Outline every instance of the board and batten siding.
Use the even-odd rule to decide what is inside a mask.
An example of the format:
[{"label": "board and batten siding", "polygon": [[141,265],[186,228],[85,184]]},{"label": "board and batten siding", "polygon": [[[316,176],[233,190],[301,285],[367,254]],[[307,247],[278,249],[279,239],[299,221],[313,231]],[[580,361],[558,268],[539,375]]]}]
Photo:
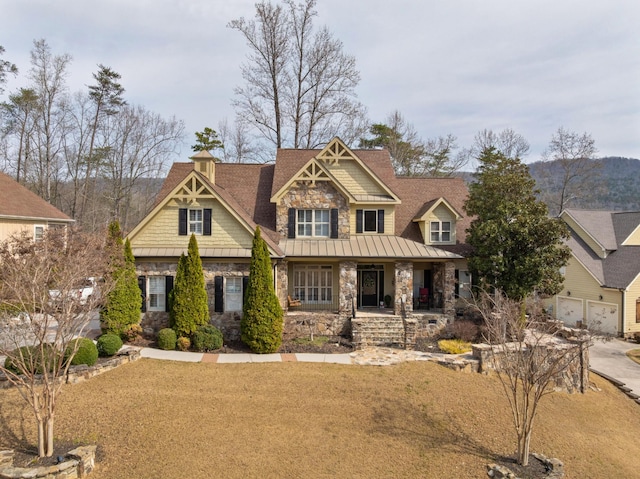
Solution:
[{"label": "board and batten siding", "polygon": [[[191,206],[191,208],[212,208],[212,232],[211,236],[196,235],[199,248],[210,247],[251,248],[253,236],[232,214],[217,201],[204,199],[199,201],[198,207]],[[187,247],[190,235],[182,236],[178,235],[178,222],[179,208],[188,207],[180,202],[170,201],[131,239],[132,247],[156,247],[169,245],[173,247]]]},{"label": "board and batten siding", "polygon": [[356,161],[342,161],[337,165],[333,165],[329,166],[329,170],[339,183],[350,193],[354,195],[387,195],[387,192],[375,181],[371,177]]},{"label": "board and batten siding", "polygon": [[[383,206],[379,205],[351,205],[350,210],[350,229],[351,235],[356,235],[356,210],[384,210],[384,234],[392,235],[395,234],[395,207],[392,205],[387,205]],[[364,232],[359,234],[380,234],[373,232]]]}]

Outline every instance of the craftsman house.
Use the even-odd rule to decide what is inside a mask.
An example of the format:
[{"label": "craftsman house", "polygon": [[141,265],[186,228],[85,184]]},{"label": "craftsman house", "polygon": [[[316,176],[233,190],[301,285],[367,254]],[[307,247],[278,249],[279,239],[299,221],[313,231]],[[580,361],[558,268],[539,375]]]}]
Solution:
[{"label": "craftsman house", "polygon": [[273,165],[216,163],[208,152],[200,152],[188,163],[174,163],[150,212],[129,234],[145,301],[143,325],[160,327],[180,254],[186,251],[190,233],[196,234],[202,259],[213,323],[220,327],[227,338],[237,337],[244,290],[249,269],[252,240],[256,225],[260,227],[271,254],[276,292],[288,318],[309,311],[324,318],[321,330],[338,335],[351,327],[350,321],[361,312],[385,313],[396,318],[437,314],[439,319],[455,315],[456,298],[469,295],[470,278],[466,265],[465,229],[470,225],[461,208],[468,192],[462,178],[396,178],[387,150],[352,150],[336,137],[322,150],[279,149]]},{"label": "craftsman house", "polygon": [[49,203],[4,173],[0,173],[0,241],[4,241],[12,235],[24,232],[36,241],[41,240],[47,228],[54,227],[63,227],[70,224],[74,221]]},{"label": "craftsman house", "polygon": [[548,308],[556,318],[570,326],[583,325],[592,326],[611,334],[628,337],[640,332],[640,212],[623,212],[565,209],[560,216],[569,227],[571,235],[568,242],[572,255],[568,264],[563,270],[565,277],[563,289],[558,295],[547,301]]}]

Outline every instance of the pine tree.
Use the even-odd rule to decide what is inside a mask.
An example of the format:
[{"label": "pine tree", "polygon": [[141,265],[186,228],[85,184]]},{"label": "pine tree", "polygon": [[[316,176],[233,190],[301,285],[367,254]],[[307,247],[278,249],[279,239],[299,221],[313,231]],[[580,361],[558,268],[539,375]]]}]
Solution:
[{"label": "pine tree", "polygon": [[105,303],[100,313],[101,326],[104,331],[122,335],[131,325],[138,324],[140,320],[141,302],[141,292],[138,285],[134,258],[128,238],[123,245],[119,223],[115,221],[109,225],[107,244],[110,260],[109,281],[113,281],[113,287],[105,299]]},{"label": "pine tree", "polygon": [[283,311],[275,293],[270,258],[266,243],[261,237],[260,228],[257,226],[253,241],[250,273],[245,298],[241,323],[241,340],[248,345],[253,352],[260,353],[272,353],[278,350],[282,342],[283,324]]},{"label": "pine tree", "polygon": [[549,217],[546,205],[536,199],[535,181],[531,177],[527,166],[517,158],[509,158],[492,147],[484,149],[478,159],[480,164],[476,173],[476,181],[470,185],[468,199],[463,207],[469,216],[475,216],[468,230],[467,241],[474,249],[468,261],[473,275],[489,286],[502,290],[510,299],[520,301],[535,290],[548,294],[556,294],[561,288],[563,279],[559,269],[569,260],[570,252],[563,242],[568,236],[568,232],[561,220]]},{"label": "pine tree", "polygon": [[208,324],[210,319],[209,314],[207,296],[201,259],[199,253],[196,237],[192,234],[189,243],[187,257],[183,253],[179,260],[173,289],[170,294],[170,325],[176,332],[179,337],[187,337],[194,333],[199,326]]}]

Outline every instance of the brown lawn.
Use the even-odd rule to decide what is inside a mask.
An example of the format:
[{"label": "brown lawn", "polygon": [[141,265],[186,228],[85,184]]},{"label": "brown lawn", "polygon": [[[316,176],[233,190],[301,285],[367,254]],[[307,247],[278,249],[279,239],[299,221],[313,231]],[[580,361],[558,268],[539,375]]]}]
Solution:
[{"label": "brown lawn", "polygon": [[[486,478],[485,464],[514,451],[514,437],[505,400],[496,378],[455,372],[431,363],[410,363],[389,367],[374,367],[297,363],[239,364],[176,363],[167,361],[140,360],[77,385],[66,385],[59,404],[55,429],[56,440],[81,444],[98,443],[99,459],[93,478],[320,478],[339,477],[384,478],[414,477],[429,478]],[[582,395],[554,394],[543,399],[531,449],[564,460],[568,478],[639,477],[640,461],[640,407],[602,379],[591,376],[598,390]],[[0,448],[35,444],[35,423],[15,391],[0,391]]]}]

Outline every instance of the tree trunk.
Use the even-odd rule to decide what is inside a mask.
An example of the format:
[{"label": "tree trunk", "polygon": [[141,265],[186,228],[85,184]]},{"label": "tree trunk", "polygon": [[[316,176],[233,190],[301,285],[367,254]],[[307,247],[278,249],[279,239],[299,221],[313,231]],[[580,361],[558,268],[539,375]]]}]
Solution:
[{"label": "tree trunk", "polygon": [[518,438],[518,463],[523,466],[527,466],[528,464],[530,446],[531,434],[530,430],[524,433],[523,435]]},{"label": "tree trunk", "polygon": [[46,419],[46,457],[52,457],[54,450],[54,419],[52,415]]},{"label": "tree trunk", "polygon": [[38,457],[46,457],[45,442],[45,426],[43,420],[38,419],[37,423],[38,429]]}]

